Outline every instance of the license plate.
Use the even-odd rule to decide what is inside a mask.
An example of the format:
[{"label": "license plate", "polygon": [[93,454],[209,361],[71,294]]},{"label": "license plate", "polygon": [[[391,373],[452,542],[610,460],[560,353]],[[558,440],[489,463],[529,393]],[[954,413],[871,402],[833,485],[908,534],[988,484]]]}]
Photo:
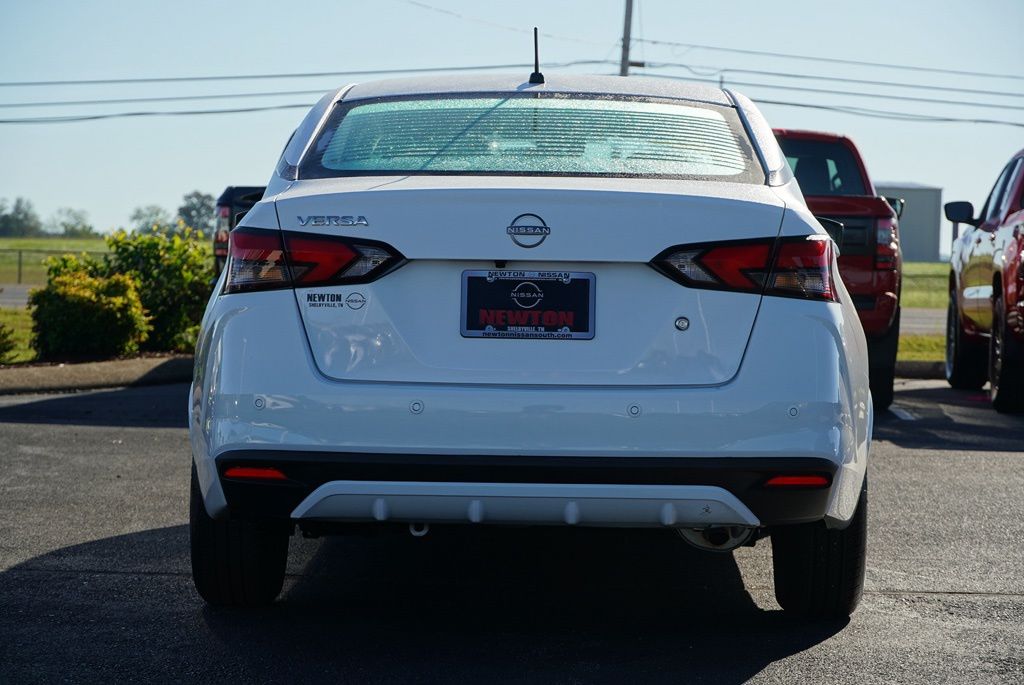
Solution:
[{"label": "license plate", "polygon": [[593,316],[595,296],[595,274],[585,272],[487,270],[469,270],[462,273],[462,300],[461,333],[463,337],[518,339],[593,339],[595,330]]}]

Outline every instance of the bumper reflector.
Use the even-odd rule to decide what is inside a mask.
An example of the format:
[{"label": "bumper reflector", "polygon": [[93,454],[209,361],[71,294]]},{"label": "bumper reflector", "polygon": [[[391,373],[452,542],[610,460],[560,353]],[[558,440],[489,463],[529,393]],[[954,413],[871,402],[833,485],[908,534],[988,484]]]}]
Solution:
[{"label": "bumper reflector", "polygon": [[259,480],[288,480],[283,472],[276,468],[270,467],[247,467],[235,466],[227,469],[223,474],[225,478]]},{"label": "bumper reflector", "polygon": [[830,485],[830,480],[827,476],[815,474],[816,475],[781,475],[772,477],[765,482],[765,487],[802,487],[811,488],[826,487]]}]

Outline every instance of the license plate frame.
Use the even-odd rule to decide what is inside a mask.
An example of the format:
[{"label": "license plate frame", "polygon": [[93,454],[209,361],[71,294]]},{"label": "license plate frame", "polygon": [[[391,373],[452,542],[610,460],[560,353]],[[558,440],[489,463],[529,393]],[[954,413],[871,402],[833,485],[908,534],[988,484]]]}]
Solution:
[{"label": "license plate frame", "polygon": [[[466,338],[477,338],[529,340],[592,340],[595,336],[596,275],[592,272],[568,271],[511,270],[493,269],[489,270],[466,270],[462,272],[461,305],[460,315],[461,335]],[[476,322],[470,321],[473,308],[477,310]],[[585,317],[586,325],[580,325]]]}]

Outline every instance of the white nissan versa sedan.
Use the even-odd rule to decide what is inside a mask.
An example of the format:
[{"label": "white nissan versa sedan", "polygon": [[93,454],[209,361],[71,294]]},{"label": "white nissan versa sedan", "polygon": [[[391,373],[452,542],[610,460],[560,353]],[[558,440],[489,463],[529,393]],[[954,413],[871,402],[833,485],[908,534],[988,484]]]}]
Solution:
[{"label": "white nissan versa sedan", "polygon": [[297,529],[315,535],[397,524],[418,535],[441,523],[665,528],[701,549],[724,551],[771,536],[777,601],[785,609],[802,615],[845,616],[854,611],[862,592],[866,528],[866,471],[872,423],[865,338],[849,295],[836,275],[836,245],[807,208],[767,122],[748,98],[727,90],[641,78],[555,76],[537,85],[507,76],[382,81],[340,88],[313,106],[282,154],[264,197],[230,234],[229,260],[203,319],[190,402],[192,452],[191,549],[195,585],[212,604],[251,605],[272,602],[282,589],[289,536]]}]

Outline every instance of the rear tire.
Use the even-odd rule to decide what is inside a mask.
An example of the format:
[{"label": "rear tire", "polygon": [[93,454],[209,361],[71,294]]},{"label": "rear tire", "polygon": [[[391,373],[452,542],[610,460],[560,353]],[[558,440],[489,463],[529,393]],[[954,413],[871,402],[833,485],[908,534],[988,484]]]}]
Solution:
[{"label": "rear tire", "polygon": [[1001,291],[994,294],[993,305],[993,321],[989,350],[989,365],[990,399],[993,406],[997,411],[1005,413],[1016,413],[1024,411],[1024,348],[1019,341],[1006,327],[1006,318]]},{"label": "rear tire", "polygon": [[282,589],[287,558],[289,530],[280,524],[241,519],[216,520],[207,515],[194,464],[191,477],[190,524],[191,564],[194,583],[199,594],[209,604],[219,606],[251,607],[265,605],[274,601]]},{"label": "rear tire", "polygon": [[951,387],[958,389],[976,390],[982,388],[987,380],[986,356],[983,346],[966,339],[962,329],[955,292],[951,290],[949,296],[949,302],[947,310],[946,343],[946,359],[945,370],[946,378]]},{"label": "rear tire", "polygon": [[880,338],[869,341],[869,382],[874,408],[879,411],[887,410],[892,403],[894,395],[894,383],[900,324],[900,312],[898,308],[893,322],[889,330]]},{"label": "rear tire", "polygon": [[821,618],[846,618],[856,610],[862,596],[865,571],[867,523],[867,485],[865,480],[855,514],[847,527],[842,530],[828,529],[823,521],[778,527],[771,532],[776,602],[787,612],[799,616]]}]

